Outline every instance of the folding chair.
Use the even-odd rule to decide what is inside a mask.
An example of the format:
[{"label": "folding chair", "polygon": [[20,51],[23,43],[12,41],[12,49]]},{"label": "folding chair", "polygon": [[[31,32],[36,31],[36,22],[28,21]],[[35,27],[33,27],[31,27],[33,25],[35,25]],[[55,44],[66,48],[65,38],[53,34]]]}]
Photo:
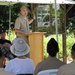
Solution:
[{"label": "folding chair", "polygon": [[57,73],[58,69],[50,69],[48,70],[44,70],[39,72],[37,75],[57,75]]},{"label": "folding chair", "polygon": [[16,74],[19,75],[34,75],[32,74]]}]

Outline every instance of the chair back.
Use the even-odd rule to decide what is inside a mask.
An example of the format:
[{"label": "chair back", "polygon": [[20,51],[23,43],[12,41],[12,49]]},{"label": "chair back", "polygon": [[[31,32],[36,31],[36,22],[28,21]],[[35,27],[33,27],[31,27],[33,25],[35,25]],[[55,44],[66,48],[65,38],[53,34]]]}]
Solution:
[{"label": "chair back", "polygon": [[19,75],[34,75],[32,74],[16,74]]},{"label": "chair back", "polygon": [[58,69],[50,69],[48,70],[44,70],[39,72],[37,75],[57,75],[57,73]]}]

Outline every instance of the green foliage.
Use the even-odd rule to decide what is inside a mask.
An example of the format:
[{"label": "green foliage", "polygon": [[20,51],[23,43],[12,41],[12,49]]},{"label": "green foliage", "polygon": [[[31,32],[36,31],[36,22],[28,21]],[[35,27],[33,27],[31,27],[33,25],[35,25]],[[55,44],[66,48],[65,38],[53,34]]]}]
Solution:
[{"label": "green foliage", "polygon": [[[67,57],[71,57],[71,48],[72,46],[75,42],[75,38],[73,34],[68,34],[66,37],[66,45]],[[48,42],[51,38],[55,38],[56,40],[56,35],[54,33],[52,36],[52,34],[48,36],[44,36],[44,45],[43,43],[44,51],[44,59],[48,57],[48,55],[46,51],[47,44]],[[63,54],[62,43],[62,35],[60,33],[58,36],[58,40],[59,50],[59,54],[58,55],[61,60],[63,58]],[[9,36],[9,34],[8,33],[6,37],[8,40],[10,35],[10,40],[12,43],[12,40],[16,37],[14,31],[11,31]]]},{"label": "green foliage", "polygon": [[[75,42],[75,38],[73,34],[68,34],[66,38],[66,45],[67,57],[71,57],[71,50],[72,46]],[[63,58],[63,54],[62,43],[62,35],[60,35],[62,34],[58,35],[58,39],[59,51],[58,56],[61,60]],[[49,38],[56,38],[56,37],[55,33],[54,35],[49,35],[48,37],[44,37],[44,58],[47,58],[48,56],[48,55],[46,51],[47,42],[51,39]]]},{"label": "green foliage", "polygon": [[73,34],[69,35],[67,35],[67,46],[66,44],[67,56],[70,57],[71,55],[71,50],[72,46],[75,42],[75,38]]},{"label": "green foliage", "polygon": [[11,26],[10,26],[12,30],[14,28],[14,24],[16,19],[19,15],[20,9],[21,6],[24,5],[25,5],[26,7],[27,3],[15,3],[17,4],[7,6],[3,5],[0,6],[0,29],[10,30],[9,29],[9,7],[11,10]]},{"label": "green foliage", "polygon": [[72,17],[68,19],[68,21],[69,19],[67,28],[69,31],[69,33],[75,32],[75,17]]},{"label": "green foliage", "polygon": [[4,29],[5,27],[5,30],[9,28],[9,7],[7,6],[1,5],[0,8],[0,29]]},{"label": "green foliage", "polygon": [[42,32],[46,32],[45,36],[46,35],[55,33],[55,27],[53,26],[49,26],[47,27],[38,27],[38,31]]},{"label": "green foliage", "polygon": [[[37,31],[44,32],[46,32],[45,36],[46,35],[55,34],[56,32],[55,25],[51,25],[49,26],[38,27],[37,30]],[[60,25],[58,25],[58,32],[59,34],[64,32],[64,29],[63,31]]]},{"label": "green foliage", "polygon": [[9,34],[9,31],[6,35],[6,39],[10,40],[12,42],[13,39],[16,38],[15,32],[11,30]]}]

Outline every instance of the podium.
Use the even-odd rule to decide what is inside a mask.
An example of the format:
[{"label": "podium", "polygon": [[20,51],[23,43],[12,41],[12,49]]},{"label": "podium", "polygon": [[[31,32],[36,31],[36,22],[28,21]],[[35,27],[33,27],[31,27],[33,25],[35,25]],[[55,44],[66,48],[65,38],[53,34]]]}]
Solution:
[{"label": "podium", "polygon": [[29,38],[30,52],[30,57],[34,62],[34,66],[36,66],[39,62],[43,60],[44,56],[42,55],[44,54],[43,47],[44,49],[43,45],[44,43],[43,42],[43,38],[44,32],[33,32],[29,34]]}]

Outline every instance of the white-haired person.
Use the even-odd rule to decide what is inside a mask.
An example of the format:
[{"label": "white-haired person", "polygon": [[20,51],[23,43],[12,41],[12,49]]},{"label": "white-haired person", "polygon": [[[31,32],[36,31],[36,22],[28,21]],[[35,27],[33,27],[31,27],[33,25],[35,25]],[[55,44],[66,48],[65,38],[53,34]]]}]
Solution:
[{"label": "white-haired person", "polygon": [[34,17],[30,20],[29,21],[27,17],[28,15],[28,11],[26,6],[24,5],[22,5],[20,9],[20,16],[16,19],[14,29],[15,29],[16,37],[20,37],[24,39],[29,46],[28,34],[29,32],[29,24],[30,24],[34,21],[35,17]]},{"label": "white-haired person", "polygon": [[5,70],[13,73],[18,75],[23,74],[21,75],[27,74],[25,75],[29,74],[27,75],[32,75],[34,70],[34,65],[33,61],[29,58],[28,59],[25,55],[29,53],[30,49],[30,48],[24,40],[25,39],[20,38],[16,38],[13,43],[13,44],[10,48],[11,52],[16,56],[17,56],[17,57],[9,61],[6,65]]}]

